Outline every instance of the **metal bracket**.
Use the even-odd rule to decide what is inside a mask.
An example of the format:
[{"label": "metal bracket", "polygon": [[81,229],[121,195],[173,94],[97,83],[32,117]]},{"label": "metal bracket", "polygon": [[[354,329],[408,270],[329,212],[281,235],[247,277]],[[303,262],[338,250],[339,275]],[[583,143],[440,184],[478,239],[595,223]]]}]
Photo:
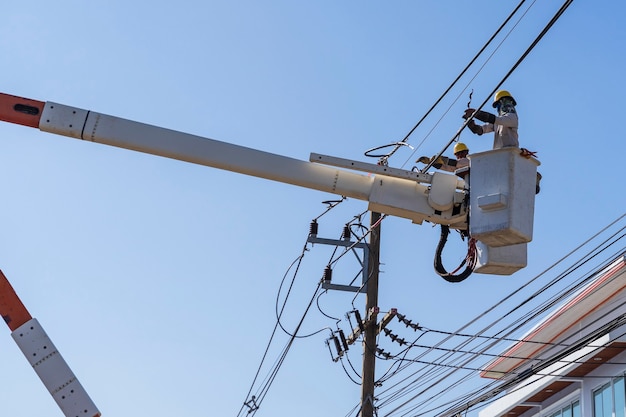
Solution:
[{"label": "metal bracket", "polygon": [[368,163],[356,161],[325,155],[315,153],[311,153],[309,158],[310,162],[360,171],[365,172],[384,175],[398,178],[414,180],[420,183],[430,183],[432,179],[432,175],[425,173],[416,172],[387,166]]},{"label": "metal bracket", "polygon": [[[364,293],[367,291],[367,277],[369,253],[369,248],[366,243],[358,242],[354,242],[347,240],[339,240],[320,238],[310,234],[306,242],[335,246],[342,246],[348,248],[354,252],[361,265],[362,284],[359,286],[336,284],[329,282],[322,282],[322,288],[327,289]],[[363,259],[360,258],[354,249],[359,249],[363,250]]]}]

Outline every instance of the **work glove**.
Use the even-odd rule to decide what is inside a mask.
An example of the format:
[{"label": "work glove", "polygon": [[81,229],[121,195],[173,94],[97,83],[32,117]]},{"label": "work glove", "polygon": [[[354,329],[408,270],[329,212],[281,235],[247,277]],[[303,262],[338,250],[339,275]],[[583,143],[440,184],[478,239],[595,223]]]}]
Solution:
[{"label": "work glove", "polygon": [[439,157],[438,157],[432,165],[434,168],[439,169],[443,166],[441,165],[447,164],[448,158],[449,157],[441,156]]},{"label": "work glove", "polygon": [[495,123],[496,117],[494,114],[480,110],[476,112],[475,118],[483,122],[492,124]]},{"label": "work glove", "polygon": [[[442,165],[447,164],[448,158],[449,157],[441,156],[435,160],[432,165],[433,167],[437,169],[441,168]],[[421,156],[416,162],[425,163],[423,164],[428,164],[436,157],[434,156],[431,158],[425,156]]]},{"label": "work glove", "polygon": [[476,124],[473,119],[468,122],[467,126],[470,130],[473,133],[480,136],[481,135],[483,134],[483,130],[482,126],[476,125]]},{"label": "work glove", "polygon": [[472,115],[475,111],[475,109],[471,108],[467,108],[464,113],[462,117],[466,120],[472,116]]},{"label": "work glove", "polygon": [[474,112],[476,112],[475,116],[474,117],[479,120],[486,123],[491,123],[492,125],[495,121],[496,116],[494,114],[487,112],[481,110],[477,111],[475,109],[469,108],[467,109],[466,109],[462,117],[466,120],[471,117]]}]

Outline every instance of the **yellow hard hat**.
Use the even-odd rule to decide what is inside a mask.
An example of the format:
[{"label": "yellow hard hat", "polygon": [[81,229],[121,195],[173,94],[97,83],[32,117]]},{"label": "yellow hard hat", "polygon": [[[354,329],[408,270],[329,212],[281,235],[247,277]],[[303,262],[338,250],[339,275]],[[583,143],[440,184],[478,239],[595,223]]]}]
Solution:
[{"label": "yellow hard hat", "polygon": [[462,151],[466,151],[470,152],[469,151],[468,147],[463,143],[459,142],[457,143],[456,143],[453,149],[453,153],[455,154]]},{"label": "yellow hard hat", "polygon": [[496,92],[492,106],[492,107],[496,108],[496,103],[501,99],[505,97],[510,97],[513,101],[513,105],[516,105],[516,102],[512,95],[507,91],[505,90],[501,90],[497,92]]}]

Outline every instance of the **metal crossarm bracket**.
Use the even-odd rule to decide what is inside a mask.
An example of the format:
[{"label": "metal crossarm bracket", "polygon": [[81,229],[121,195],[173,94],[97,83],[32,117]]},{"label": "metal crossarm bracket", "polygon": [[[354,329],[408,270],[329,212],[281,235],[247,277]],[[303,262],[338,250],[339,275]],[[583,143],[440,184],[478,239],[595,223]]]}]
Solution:
[{"label": "metal crossarm bracket", "polygon": [[[365,293],[367,289],[367,277],[369,253],[369,249],[367,244],[362,242],[354,242],[347,240],[338,240],[321,238],[311,235],[307,238],[307,242],[335,246],[343,246],[354,252],[361,265],[361,269],[362,281],[360,286],[336,284],[329,282],[322,282],[322,288],[336,290],[354,292]],[[361,259],[356,252],[356,248],[364,251]]]}]

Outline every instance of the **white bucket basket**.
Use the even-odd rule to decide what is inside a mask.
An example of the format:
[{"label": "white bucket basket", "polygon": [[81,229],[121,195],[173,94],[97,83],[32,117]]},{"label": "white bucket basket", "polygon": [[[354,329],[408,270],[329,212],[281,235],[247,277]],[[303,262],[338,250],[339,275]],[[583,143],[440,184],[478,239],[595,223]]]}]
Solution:
[{"label": "white bucket basket", "polygon": [[537,167],[540,163],[534,158],[521,157],[519,148],[503,148],[470,155],[470,174],[469,178],[470,188],[470,211],[469,232],[472,237],[492,248],[528,243],[532,240]]}]

